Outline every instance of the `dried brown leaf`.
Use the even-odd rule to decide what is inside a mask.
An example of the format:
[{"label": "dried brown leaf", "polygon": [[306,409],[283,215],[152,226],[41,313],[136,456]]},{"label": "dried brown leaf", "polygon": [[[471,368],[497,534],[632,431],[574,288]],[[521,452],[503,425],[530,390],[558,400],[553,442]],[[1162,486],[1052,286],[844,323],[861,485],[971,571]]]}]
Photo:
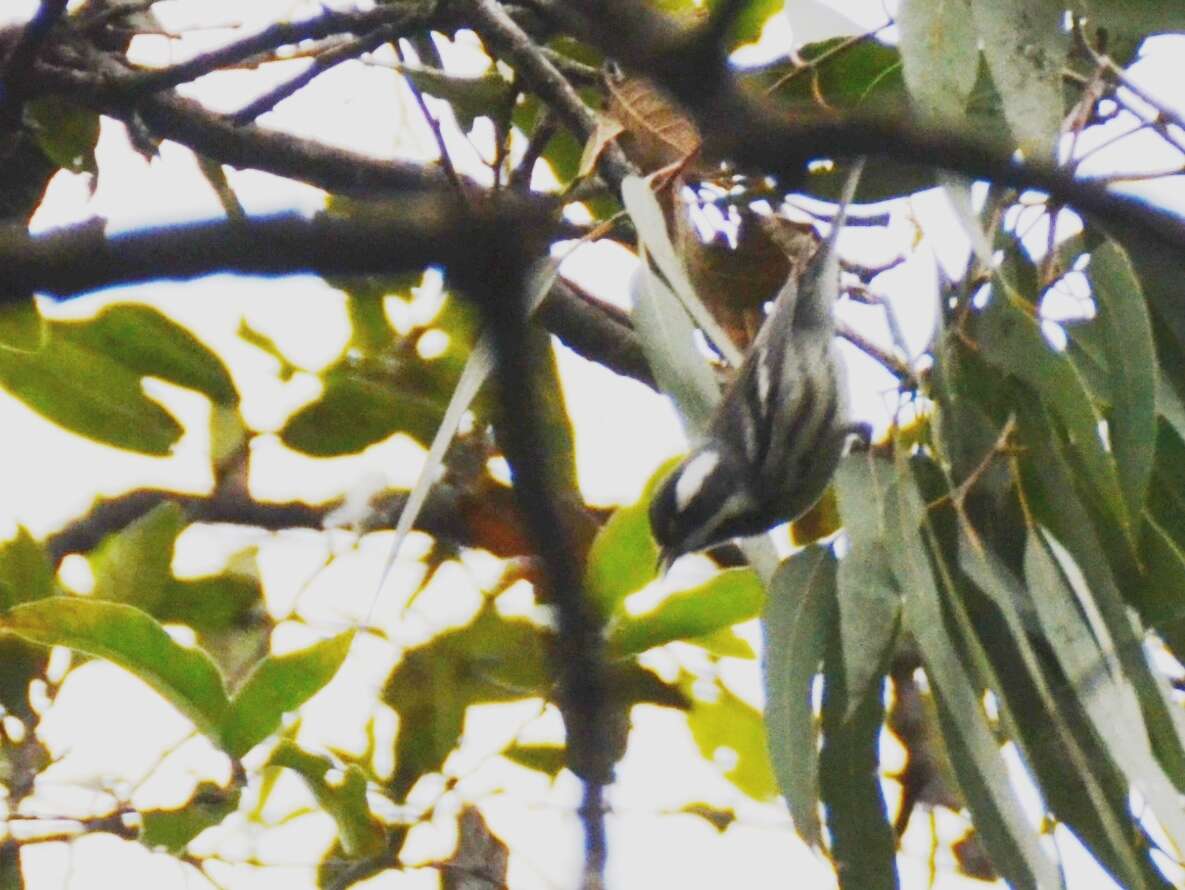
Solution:
[{"label": "dried brown leaf", "polygon": [[698,154],[702,140],[696,127],[678,108],[675,103],[652,82],[644,78],[627,75],[610,75],[605,78],[609,93],[608,115],[620,123],[623,129],[618,141],[626,155],[645,173],[685,164]]}]

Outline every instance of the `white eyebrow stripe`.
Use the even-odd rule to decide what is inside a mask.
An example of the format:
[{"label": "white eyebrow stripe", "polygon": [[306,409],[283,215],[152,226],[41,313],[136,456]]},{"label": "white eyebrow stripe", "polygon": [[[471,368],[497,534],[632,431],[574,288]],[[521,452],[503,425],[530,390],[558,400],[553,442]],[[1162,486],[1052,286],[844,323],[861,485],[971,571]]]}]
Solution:
[{"label": "white eyebrow stripe", "polygon": [[676,509],[680,512],[684,510],[700,491],[706,478],[710,475],[719,463],[719,454],[714,451],[704,451],[688,462],[681,473],[676,483],[675,490],[675,499]]},{"label": "white eyebrow stripe", "polygon": [[763,412],[767,408],[770,386],[770,370],[767,363],[767,355],[763,349],[757,360],[757,388],[759,399]]}]

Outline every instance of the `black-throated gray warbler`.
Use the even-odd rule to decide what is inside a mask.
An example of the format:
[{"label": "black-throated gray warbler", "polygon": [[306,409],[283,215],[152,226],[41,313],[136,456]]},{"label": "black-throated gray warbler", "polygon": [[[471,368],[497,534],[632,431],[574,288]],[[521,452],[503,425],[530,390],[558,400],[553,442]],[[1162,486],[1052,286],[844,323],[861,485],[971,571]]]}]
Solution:
[{"label": "black-throated gray warbler", "polygon": [[818,501],[832,478],[848,436],[856,430],[848,419],[845,367],[835,344],[834,304],[839,291],[839,272],[835,244],[863,164],[858,162],[849,178],[831,231],[797,280],[792,274],[777,295],[772,308],[732,383],[727,388],[709,423],[704,437],[659,487],[650,507],[650,525],[661,550],[660,564],[664,570],[678,556],[735,538],[757,534],[802,515]]}]

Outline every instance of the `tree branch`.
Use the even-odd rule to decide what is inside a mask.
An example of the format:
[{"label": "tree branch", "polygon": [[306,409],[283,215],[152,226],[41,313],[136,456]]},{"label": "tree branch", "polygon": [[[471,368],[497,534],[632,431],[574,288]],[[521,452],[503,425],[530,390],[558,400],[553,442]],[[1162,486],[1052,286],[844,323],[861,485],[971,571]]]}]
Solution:
[{"label": "tree branch", "polygon": [[[1048,163],[1018,160],[1008,153],[956,132],[927,130],[905,120],[867,115],[796,115],[792,120],[771,105],[754,98],[741,87],[720,45],[702,40],[699,32],[675,29],[665,17],[636,0],[573,0],[552,10],[570,23],[588,40],[639,73],[652,77],[685,107],[704,135],[706,154],[733,159],[740,167],[761,170],[793,184],[802,180],[806,161],[813,157],[885,156],[916,165],[921,158],[937,167],[1023,189],[1036,189],[1105,223],[1117,224],[1179,254],[1185,254],[1185,227],[1179,219],[1144,202],[1077,179]],[[1117,230],[1111,233],[1121,238],[1130,233]]]},{"label": "tree branch", "polygon": [[[589,139],[596,130],[596,115],[586,104],[572,85],[531,38],[510,16],[496,0],[463,0],[475,19],[472,25],[492,51],[506,59],[541,100],[553,109],[564,124],[582,141]],[[615,190],[619,190],[621,179],[636,171],[615,142],[604,147],[598,160],[598,171]]]},{"label": "tree branch", "polygon": [[515,493],[545,571],[545,588],[556,608],[556,651],[553,661],[560,688],[559,704],[566,728],[567,765],[583,780],[584,792],[580,815],[585,835],[585,863],[584,890],[602,887],[606,856],[603,787],[613,780],[613,760],[601,624],[590,601],[582,593],[583,568],[575,555],[570,527],[556,497],[554,462],[549,459],[546,437],[539,422],[543,415],[533,362],[538,353],[529,347],[522,303],[526,298],[526,268],[538,254],[530,251],[508,231],[487,243],[485,252],[468,265],[454,270],[454,281],[473,296],[478,304],[487,307],[517,299],[521,304],[510,311],[485,312],[496,353],[500,402],[504,415],[516,421],[500,425],[503,450],[513,472]]},{"label": "tree branch", "polygon": [[49,34],[65,12],[68,0],[42,0],[37,11],[20,33],[4,61],[0,77],[0,129],[6,129],[18,120],[37,57]]},{"label": "tree branch", "polygon": [[0,228],[0,303],[20,300],[20,294],[34,290],[65,298],[104,287],[160,279],[187,279],[217,272],[275,275],[308,272],[320,274],[372,274],[419,270],[429,265],[464,266],[483,243],[508,229],[541,246],[556,229],[545,202],[506,198],[496,204],[486,202],[473,209],[448,193],[409,193],[401,200],[367,208],[344,218],[322,213],[311,218],[293,214],[235,220],[220,219],[146,229],[106,237],[100,223],[87,223],[32,237],[20,227]]}]

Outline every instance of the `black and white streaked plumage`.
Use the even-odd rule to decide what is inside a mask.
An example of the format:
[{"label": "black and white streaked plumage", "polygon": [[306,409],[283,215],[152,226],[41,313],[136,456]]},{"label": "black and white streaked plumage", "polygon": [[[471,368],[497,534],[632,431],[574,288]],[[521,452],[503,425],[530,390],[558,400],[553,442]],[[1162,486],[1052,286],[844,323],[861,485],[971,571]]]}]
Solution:
[{"label": "black and white streaked plumage", "polygon": [[797,281],[791,276],[776,297],[770,313],[710,421],[704,437],[660,486],[650,507],[651,529],[661,548],[661,566],[667,567],[676,557],[735,538],[754,535],[801,516],[817,502],[831,480],[852,427],[848,417],[845,367],[835,344],[834,304],[840,284],[835,242],[860,172],[858,164],[844,189],[844,196],[832,229]]}]

